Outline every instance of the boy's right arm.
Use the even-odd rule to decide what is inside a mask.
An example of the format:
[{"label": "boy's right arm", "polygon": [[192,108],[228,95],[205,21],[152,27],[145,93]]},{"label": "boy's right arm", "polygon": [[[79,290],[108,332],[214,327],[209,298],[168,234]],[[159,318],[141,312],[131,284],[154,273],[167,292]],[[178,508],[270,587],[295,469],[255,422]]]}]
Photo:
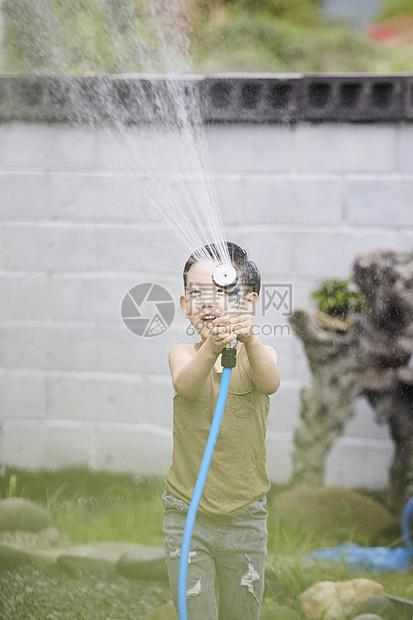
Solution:
[{"label": "boy's right arm", "polygon": [[187,345],[179,344],[172,348],[169,355],[169,363],[173,386],[177,394],[191,399],[196,397],[203,386],[217,359],[219,352],[215,352],[205,344],[194,354],[194,349]]},{"label": "boy's right arm", "polygon": [[179,394],[187,398],[196,398],[199,392],[202,388],[218,357],[221,353],[224,345],[230,342],[234,339],[234,334],[228,326],[223,324],[224,317],[217,317],[212,323],[212,327],[207,338],[195,353],[193,347],[183,344],[176,345],[170,352],[169,357],[169,363],[173,386],[177,394]]}]

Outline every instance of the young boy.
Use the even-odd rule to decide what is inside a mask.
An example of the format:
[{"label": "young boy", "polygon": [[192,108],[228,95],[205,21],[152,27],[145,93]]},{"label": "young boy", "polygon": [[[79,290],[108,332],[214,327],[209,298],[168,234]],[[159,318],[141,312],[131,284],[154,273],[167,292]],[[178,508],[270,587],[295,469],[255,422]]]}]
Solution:
[{"label": "young boy", "polygon": [[[165,510],[164,525],[166,559],[172,595],[177,609],[178,575],[181,543],[186,517],[212,421],[222,373],[221,352],[225,344],[237,339],[237,363],[231,374],[229,390],[219,433],[192,534],[187,577],[187,611],[189,620],[255,620],[259,619],[264,585],[264,573],[267,539],[265,496],[270,487],[266,466],[265,436],[270,394],[276,391],[280,384],[277,353],[270,347],[264,345],[254,333],[252,315],[257,305],[260,286],[260,276],[255,264],[248,260],[247,251],[228,241],[227,248],[241,284],[242,305],[236,315],[227,312],[227,294],[213,284],[211,272],[199,258],[199,253],[192,254],[183,269],[185,294],[180,300],[182,310],[202,340],[194,345],[181,344],[174,346],[169,355],[170,371],[174,388],[173,461],[166,478],[163,500]],[[202,250],[213,258],[217,254],[214,246],[206,246]],[[215,573],[218,581],[218,606],[215,592]]]}]

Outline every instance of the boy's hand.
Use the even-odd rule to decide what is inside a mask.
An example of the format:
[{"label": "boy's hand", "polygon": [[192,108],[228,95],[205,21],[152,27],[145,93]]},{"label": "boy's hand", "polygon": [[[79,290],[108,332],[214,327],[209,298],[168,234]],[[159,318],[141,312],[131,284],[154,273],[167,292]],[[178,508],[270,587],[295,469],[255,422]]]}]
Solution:
[{"label": "boy's hand", "polygon": [[254,337],[254,328],[252,315],[250,313],[246,313],[246,314],[231,316],[230,320],[230,324],[232,328],[232,334],[233,332],[240,342],[246,343],[247,342]]},{"label": "boy's hand", "polygon": [[242,315],[236,315],[220,317],[217,318],[212,322],[212,326],[208,338],[212,346],[219,351],[227,344],[238,338],[238,340],[244,343],[254,336],[252,314],[244,314]]},{"label": "boy's hand", "polygon": [[220,353],[224,346],[236,339],[237,335],[234,331],[231,323],[231,319],[227,316],[218,317],[212,321],[211,326],[212,324],[207,340],[216,352]]}]

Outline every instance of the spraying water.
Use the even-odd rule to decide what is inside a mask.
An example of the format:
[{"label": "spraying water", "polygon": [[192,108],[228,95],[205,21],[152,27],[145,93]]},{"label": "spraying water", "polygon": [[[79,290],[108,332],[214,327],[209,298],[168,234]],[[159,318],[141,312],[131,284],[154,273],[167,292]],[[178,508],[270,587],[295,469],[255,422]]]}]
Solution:
[{"label": "spraying water", "polygon": [[[218,262],[230,263],[221,219],[213,186],[207,172],[209,166],[198,91],[196,82],[173,78],[166,81],[164,89],[157,92],[156,106],[163,111],[162,117],[167,119],[167,144],[170,149],[169,156],[171,162],[175,162],[175,179],[180,180],[175,191],[171,191],[171,180],[164,175],[154,178],[154,186],[149,194],[155,211],[178,237],[188,251],[200,251],[199,259],[210,269],[211,255],[198,249],[213,241],[219,253],[213,258]],[[192,73],[192,64],[190,54],[191,27],[187,18],[188,1],[152,0],[150,4],[150,13],[157,58],[157,62],[169,76]],[[142,66],[147,66],[148,50],[141,46],[140,50]],[[149,62],[153,56],[149,55]]]},{"label": "spraying water", "polygon": [[[214,189],[208,174],[209,165],[202,119],[198,80],[194,77],[190,49],[192,36],[191,17],[195,13],[193,0],[93,0],[43,0],[39,2],[20,0],[17,9],[13,0],[0,0],[6,23],[14,24],[14,36],[5,40],[5,50],[13,48],[15,62],[20,63],[20,71],[58,75],[82,74],[88,78],[57,80],[53,97],[64,105],[66,99],[70,99],[70,109],[75,110],[73,121],[91,125],[101,134],[106,132],[115,159],[127,160],[128,175],[135,181],[137,197],[143,194],[148,212],[156,216],[160,227],[168,227],[178,245],[187,256],[206,244],[214,243],[218,249],[217,262],[228,262],[229,258],[223,241],[225,237]],[[108,66],[112,77],[101,74]],[[139,74],[129,72],[138,70]]]},{"label": "spraying water", "polygon": [[[127,163],[128,174],[136,186],[137,197],[143,195],[146,210],[158,219],[159,227],[168,229],[177,246],[188,256],[209,243],[216,248],[215,262],[230,263],[215,191],[208,172],[209,166],[206,139],[202,120],[200,96],[196,77],[192,76],[193,68],[190,54],[191,32],[189,0],[149,0],[125,17],[130,54],[143,70],[139,75],[119,75],[130,80],[119,80],[119,76],[90,76],[87,81],[72,80],[65,95],[69,97],[76,112],[73,120],[82,123],[86,121],[99,132],[106,132],[113,150],[114,162],[118,158]],[[64,72],[67,68],[67,62],[58,44],[59,32],[63,41],[63,26],[54,14],[54,29],[48,24],[47,17],[43,12],[44,36],[54,37],[53,56],[57,71]],[[127,66],[124,49],[111,21],[110,3],[93,4],[93,10],[101,10],[100,20],[104,19],[120,66]],[[200,250],[198,257],[212,273],[211,255]],[[89,47],[91,55],[97,64],[98,46],[91,35]],[[131,120],[130,101],[135,108]],[[102,112],[106,122],[102,125]],[[54,0],[48,0],[49,4],[54,5]]]}]

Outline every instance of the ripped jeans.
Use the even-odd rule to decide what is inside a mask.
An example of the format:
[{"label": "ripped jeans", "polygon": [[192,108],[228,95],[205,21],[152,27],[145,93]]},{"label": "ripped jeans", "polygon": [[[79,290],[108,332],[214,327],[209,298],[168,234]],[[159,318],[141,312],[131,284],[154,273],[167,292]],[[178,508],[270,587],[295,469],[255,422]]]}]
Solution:
[{"label": "ripped jeans", "polygon": [[[259,620],[264,587],[264,575],[267,550],[267,524],[266,498],[252,503],[237,516],[230,518],[211,518],[199,512],[197,514],[191,540],[189,556],[186,599],[188,620]],[[181,543],[189,505],[164,491],[163,500],[165,512],[163,528],[165,536],[165,552],[171,592],[177,610],[178,575]],[[218,586],[218,597],[215,591],[215,575]]]}]

